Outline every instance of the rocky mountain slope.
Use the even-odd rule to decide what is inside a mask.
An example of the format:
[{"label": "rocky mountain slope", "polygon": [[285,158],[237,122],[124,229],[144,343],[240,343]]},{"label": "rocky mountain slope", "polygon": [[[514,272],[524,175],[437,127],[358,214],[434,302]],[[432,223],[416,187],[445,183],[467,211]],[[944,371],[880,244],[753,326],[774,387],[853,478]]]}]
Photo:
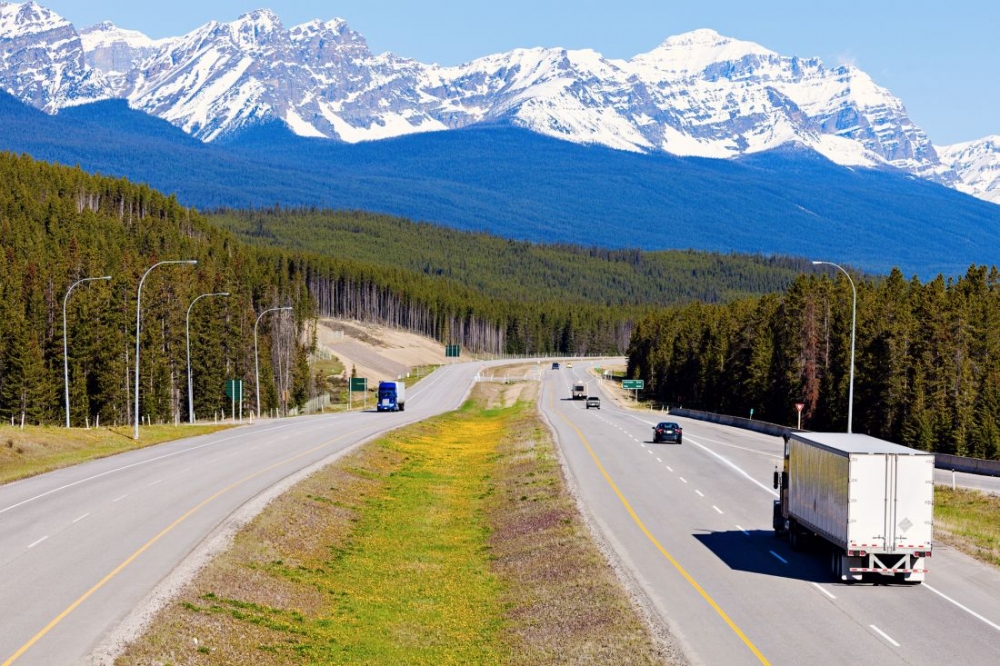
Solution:
[{"label": "rocky mountain slope", "polygon": [[[793,144],[809,147],[839,165],[898,169],[995,202],[996,171],[976,169],[986,158],[943,161],[938,151],[953,155],[951,147],[935,147],[928,136],[910,120],[902,102],[854,66],[826,67],[819,59],[780,55],[761,46],[702,30],[668,38],[658,48],[628,60],[609,59],[592,50],[524,49],[483,57],[453,68],[426,64],[389,53],[374,55],[363,38],[340,19],[310,22],[287,29],[272,10],[253,11],[232,22],[211,22],[184,36],[157,42],[107,23],[80,31],[53,12],[32,2],[0,5],[0,85],[17,98],[47,112],[100,99],[126,98],[131,107],[167,120],[203,141],[212,141],[276,119],[285,122],[296,134],[353,143],[487,123],[510,124],[574,143],[596,144],[633,152],[730,158]],[[994,143],[985,142],[977,153],[1000,159]]]}]

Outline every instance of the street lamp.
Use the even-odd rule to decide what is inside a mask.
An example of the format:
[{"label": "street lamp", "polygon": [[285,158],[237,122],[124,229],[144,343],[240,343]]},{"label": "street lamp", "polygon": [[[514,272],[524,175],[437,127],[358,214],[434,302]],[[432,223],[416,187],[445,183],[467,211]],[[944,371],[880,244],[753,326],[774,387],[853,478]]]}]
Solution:
[{"label": "street lamp", "polygon": [[145,271],[140,281],[137,292],[136,342],[135,357],[135,385],[134,408],[134,439],[139,440],[139,388],[140,366],[139,360],[140,356],[141,304],[141,289],[146,278],[152,270],[162,265],[171,264],[181,264],[196,265],[198,260],[167,260],[158,262]]},{"label": "street lamp", "polygon": [[208,293],[200,295],[193,300],[189,305],[186,316],[186,336],[187,358],[187,377],[188,389],[189,411],[189,423],[193,424],[195,421],[193,406],[193,386],[191,368],[190,339],[190,312],[195,303],[202,298],[215,296],[226,297],[230,295],[227,291],[217,293]]},{"label": "street lamp", "polygon": [[69,296],[73,289],[78,285],[84,282],[103,280],[110,280],[111,276],[84,278],[77,281],[72,284],[67,291],[64,297],[63,310],[64,364],[65,401],[66,409],[66,427],[70,429],[70,409],[69,390],[68,367],[67,319],[67,304]]},{"label": "street lamp", "polygon": [[828,265],[837,268],[846,275],[851,285],[853,297],[852,314],[851,347],[850,358],[848,411],[847,432],[848,434],[852,433],[853,403],[853,393],[854,371],[855,348],[856,315],[857,295],[855,285],[849,273],[842,267],[835,263],[823,261],[812,261],[812,265]]},{"label": "street lamp", "polygon": [[257,318],[255,323],[254,332],[255,369],[256,398],[257,412],[258,420],[261,416],[260,396],[259,385],[259,368],[258,345],[257,325],[262,317],[267,313],[275,311],[292,310],[292,306],[283,306],[268,309],[262,312]]}]

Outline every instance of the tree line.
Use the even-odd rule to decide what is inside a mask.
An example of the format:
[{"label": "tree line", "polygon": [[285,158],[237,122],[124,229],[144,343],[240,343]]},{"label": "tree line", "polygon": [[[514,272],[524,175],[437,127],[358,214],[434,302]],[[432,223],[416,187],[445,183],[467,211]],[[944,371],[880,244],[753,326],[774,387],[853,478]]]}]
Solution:
[{"label": "tree line", "polygon": [[[636,323],[629,349],[629,377],[646,379],[647,394],[663,403],[744,416],[796,426],[796,403],[803,403],[802,428],[819,431],[845,431],[847,421],[850,367],[852,292],[847,277],[804,275],[796,279],[785,293],[742,299],[723,305],[690,304],[653,313]],[[917,277],[907,280],[898,269],[882,279],[854,277],[857,289],[853,430],[924,450],[993,459],[1000,453],[1000,273],[994,268],[971,266],[964,276],[920,281]]]}]

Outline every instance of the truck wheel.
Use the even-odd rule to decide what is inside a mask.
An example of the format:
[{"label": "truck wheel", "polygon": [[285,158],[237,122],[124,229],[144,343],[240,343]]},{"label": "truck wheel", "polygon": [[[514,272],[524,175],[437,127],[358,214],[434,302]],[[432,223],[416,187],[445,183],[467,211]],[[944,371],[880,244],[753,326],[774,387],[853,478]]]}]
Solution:
[{"label": "truck wheel", "polygon": [[788,533],[789,539],[789,546],[793,551],[797,551],[801,550],[803,545],[802,540],[802,534],[795,521],[790,521]]}]

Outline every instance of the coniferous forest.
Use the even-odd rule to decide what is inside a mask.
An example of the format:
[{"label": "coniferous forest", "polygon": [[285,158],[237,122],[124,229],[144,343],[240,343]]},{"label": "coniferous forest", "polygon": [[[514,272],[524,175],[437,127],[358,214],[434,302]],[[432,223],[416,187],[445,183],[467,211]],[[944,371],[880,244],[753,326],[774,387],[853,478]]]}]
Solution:
[{"label": "coniferous forest", "polygon": [[[819,431],[845,431],[848,409],[852,292],[847,278],[838,273],[839,278],[800,276],[784,294],[738,300],[724,305],[693,304],[650,315],[636,324],[629,351],[629,376],[647,378],[647,393],[666,403],[730,414],[769,421],[795,427],[797,402],[804,403],[802,428]],[[897,269],[884,279],[855,279],[857,290],[853,430],[925,450],[994,460],[1000,451],[1000,271],[974,266],[962,278],[906,279]]]}]

